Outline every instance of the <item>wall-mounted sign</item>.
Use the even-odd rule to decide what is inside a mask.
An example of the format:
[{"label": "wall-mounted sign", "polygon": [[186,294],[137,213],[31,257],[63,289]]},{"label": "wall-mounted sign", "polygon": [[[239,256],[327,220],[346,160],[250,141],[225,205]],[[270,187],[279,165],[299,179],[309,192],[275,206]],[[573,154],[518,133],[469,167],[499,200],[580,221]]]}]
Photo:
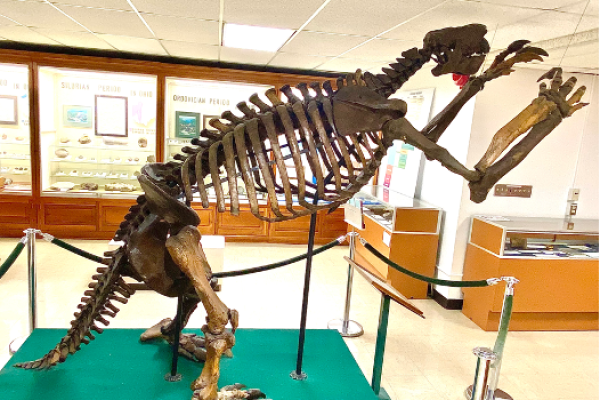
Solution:
[{"label": "wall-mounted sign", "polygon": [[95,95],[95,134],[99,136],[109,136],[128,137],[128,128],[127,97],[113,96],[107,96]]},{"label": "wall-mounted sign", "polygon": [[0,95],[0,124],[17,125],[18,121],[17,96]]},{"label": "wall-mounted sign", "polygon": [[63,126],[67,127],[82,128],[92,128],[92,107],[85,106],[71,105],[63,105]]},{"label": "wall-mounted sign", "polygon": [[176,137],[183,138],[194,138],[199,136],[200,128],[199,124],[200,122],[200,113],[190,112],[176,111]]}]

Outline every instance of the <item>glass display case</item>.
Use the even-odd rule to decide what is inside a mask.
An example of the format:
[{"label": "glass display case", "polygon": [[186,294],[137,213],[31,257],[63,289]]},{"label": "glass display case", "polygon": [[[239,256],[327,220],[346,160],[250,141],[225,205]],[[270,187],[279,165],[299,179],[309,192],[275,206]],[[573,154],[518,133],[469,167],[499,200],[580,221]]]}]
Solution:
[{"label": "glass display case", "polygon": [[[192,139],[199,136],[201,129],[215,130],[210,126],[209,121],[214,118],[219,118],[224,111],[230,111],[239,116],[244,116],[236,107],[239,102],[245,101],[251,109],[259,110],[247,100],[254,93],[261,95],[271,86],[263,85],[202,80],[167,78],[166,83],[167,100],[165,108],[165,152],[164,157],[165,161],[171,161],[176,154],[181,152],[181,148],[190,144]],[[245,193],[245,187],[241,177],[238,182],[238,190],[241,194]],[[228,182],[224,182],[223,187],[226,197],[228,194]],[[209,196],[214,196],[214,191],[208,187]],[[195,200],[200,201],[199,196],[195,193]],[[211,183],[207,176],[205,184]]]},{"label": "glass display case", "polygon": [[504,239],[499,255],[503,257],[568,258],[598,259],[598,220],[525,217],[492,217],[480,216],[479,218],[494,224],[502,228]]},{"label": "glass display case", "polygon": [[41,182],[43,196],[108,197],[132,197],[142,193],[137,180],[141,166],[156,159],[156,76],[146,75],[73,70],[46,67],[39,67],[40,89]]},{"label": "glass display case", "polygon": [[32,172],[30,151],[29,92],[29,71],[27,66],[4,64],[0,64],[0,193],[30,194],[32,189]]},{"label": "glass display case", "polygon": [[[363,214],[369,217],[386,229],[390,231],[400,231],[406,229],[403,219],[404,210],[434,210],[434,214],[438,216],[440,210],[436,207],[424,201],[410,197],[380,185],[375,186],[365,186],[352,199],[351,204],[361,204]],[[439,225],[431,226],[430,231],[439,232]],[[436,225],[440,220],[436,219]]]}]

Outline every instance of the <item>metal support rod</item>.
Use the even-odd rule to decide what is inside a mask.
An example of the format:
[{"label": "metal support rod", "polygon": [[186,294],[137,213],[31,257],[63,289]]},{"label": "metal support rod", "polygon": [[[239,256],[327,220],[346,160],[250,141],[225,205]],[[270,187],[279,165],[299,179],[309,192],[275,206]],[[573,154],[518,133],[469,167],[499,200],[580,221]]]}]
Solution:
[{"label": "metal support rod", "polygon": [[[302,368],[306,328],[308,304],[308,300],[310,285],[310,281],[312,266],[312,260],[314,244],[314,239],[316,228],[316,213],[312,213],[310,223],[305,274],[300,327],[296,369],[292,373],[292,378],[296,380],[302,380],[306,379],[306,374],[302,372]],[[314,203],[318,203],[316,195]]]},{"label": "metal support rod", "polygon": [[[354,268],[352,265],[348,265],[348,272],[347,287],[343,319],[335,319],[328,322],[328,329],[337,329],[343,337],[357,337],[364,334],[363,327],[358,322],[350,320],[349,313],[350,315],[350,307],[354,272]],[[348,233],[349,241],[349,258],[354,261],[356,245],[356,238],[359,234],[355,231]]]},{"label": "metal support rod", "polygon": [[473,353],[478,357],[474,381],[471,392],[470,400],[488,400],[493,399],[493,390],[489,389],[488,382],[490,375],[490,368],[491,364],[496,358],[496,354],[491,349],[483,347],[478,347],[473,349]]},{"label": "metal support rod", "polygon": [[388,325],[390,302],[390,296],[382,294],[381,306],[377,336],[374,360],[372,379],[372,388],[375,394],[379,396],[381,389],[381,380],[386,340]]},{"label": "metal support rod", "polygon": [[36,243],[36,234],[41,232],[38,229],[29,228],[24,231],[26,235],[27,245],[28,277],[28,289],[29,311],[29,334],[37,327],[37,308],[36,299],[37,287],[36,264],[36,253],[35,249]]},{"label": "metal support rod", "polygon": [[181,380],[181,374],[177,373],[179,353],[180,338],[183,322],[183,311],[184,295],[180,293],[178,297],[177,311],[175,319],[175,335],[173,339],[172,350],[172,358],[171,369],[170,374],[165,375],[165,379],[170,382],[176,382]]}]

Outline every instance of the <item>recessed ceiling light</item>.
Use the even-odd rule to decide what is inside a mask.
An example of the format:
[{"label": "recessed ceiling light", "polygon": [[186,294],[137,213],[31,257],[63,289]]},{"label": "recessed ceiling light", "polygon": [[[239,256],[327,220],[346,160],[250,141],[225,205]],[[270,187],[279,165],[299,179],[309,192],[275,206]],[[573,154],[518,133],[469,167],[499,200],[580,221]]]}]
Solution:
[{"label": "recessed ceiling light", "polygon": [[291,36],[295,31],[293,30],[244,25],[232,24],[224,24],[223,37],[223,46],[226,47],[246,49],[263,51],[276,52]]}]

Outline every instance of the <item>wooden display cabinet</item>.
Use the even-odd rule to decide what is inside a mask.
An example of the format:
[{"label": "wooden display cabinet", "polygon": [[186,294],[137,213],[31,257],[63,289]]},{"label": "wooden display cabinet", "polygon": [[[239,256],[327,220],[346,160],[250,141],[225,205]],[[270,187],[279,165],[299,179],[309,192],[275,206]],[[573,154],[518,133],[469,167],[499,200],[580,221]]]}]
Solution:
[{"label": "wooden display cabinet", "polygon": [[[562,219],[510,217],[505,220],[490,220],[483,217],[473,217],[470,236],[467,248],[463,280],[487,279],[492,277],[513,276],[521,281],[515,287],[513,311],[510,330],[598,330],[599,277],[598,268],[598,220],[574,220],[569,223]],[[483,329],[489,331],[497,329],[501,312],[504,289],[504,285],[500,284],[490,288],[464,288],[463,313]]]},{"label": "wooden display cabinet", "polygon": [[[319,73],[314,76],[258,71],[240,70],[181,64],[179,60],[171,64],[167,58],[156,61],[73,55],[0,49],[1,67],[12,63],[27,73],[27,108],[20,107],[29,114],[30,137],[19,144],[19,149],[10,153],[30,153],[31,190],[26,193],[7,193],[8,188],[0,193],[0,237],[21,237],[25,228],[36,228],[63,238],[111,239],[139,193],[104,193],[100,195],[89,193],[50,192],[45,190],[57,180],[73,180],[77,183],[85,182],[83,172],[92,172],[91,164],[95,160],[94,179],[105,167],[107,183],[111,170],[116,173],[115,159],[122,160],[118,179],[137,184],[132,174],[145,160],[148,155],[155,155],[157,160],[167,160],[174,149],[169,149],[170,123],[177,110],[170,108],[167,83],[176,79],[218,81],[244,85],[282,87],[285,83],[293,86],[300,82],[324,81],[332,77],[337,78],[337,74]],[[70,70],[106,77],[112,73],[143,75],[155,82],[150,89],[139,90],[123,87],[120,95],[138,97],[144,97],[144,110],[156,109],[155,122],[141,121],[146,114],[138,115],[139,122],[132,118],[131,142],[137,154],[118,144],[88,143],[85,154],[79,149],[78,140],[85,132],[94,142],[96,138],[92,128],[81,124],[65,129],[63,105],[83,105],[76,96],[58,100],[50,94],[52,86],[47,78],[49,73],[61,73]],[[202,234],[224,235],[228,241],[258,241],[284,243],[306,243],[307,218],[275,224],[256,219],[247,209],[242,209],[239,218],[226,213],[218,213],[213,205],[203,210],[198,202],[191,206],[199,213],[201,221],[199,228]],[[341,209],[331,213],[319,212],[316,243],[326,243],[348,232]],[[55,152],[59,147],[68,149],[74,159],[79,154],[85,158],[77,164],[55,159]],[[71,92],[91,92],[97,85],[87,88],[72,86]],[[265,201],[259,211],[266,216],[272,211]],[[113,164],[103,163],[103,158],[113,158]],[[136,164],[123,164],[131,156]],[[112,154],[105,154],[108,147],[116,149]],[[14,140],[12,132],[3,143]],[[139,141],[142,136],[146,138],[143,149]],[[227,108],[235,107],[233,102]]]},{"label": "wooden display cabinet", "polygon": [[[385,256],[400,265],[414,272],[433,277],[435,273],[439,240],[439,234],[441,215],[441,210],[422,201],[405,196],[376,185],[374,195],[368,194],[373,192],[373,188],[367,187],[356,197],[363,199],[364,221],[364,230],[358,230],[359,234],[370,244]],[[428,291],[428,284],[410,277],[390,267],[376,257],[357,241],[355,257],[359,264],[363,265],[379,277],[390,282],[392,286],[405,296],[409,298],[419,299],[426,298]]]}]

